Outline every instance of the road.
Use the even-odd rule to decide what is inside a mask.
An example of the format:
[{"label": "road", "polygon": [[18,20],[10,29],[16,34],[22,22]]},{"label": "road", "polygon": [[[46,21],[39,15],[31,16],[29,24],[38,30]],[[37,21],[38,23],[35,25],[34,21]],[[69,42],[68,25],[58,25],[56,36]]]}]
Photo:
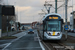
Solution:
[{"label": "road", "polygon": [[38,41],[34,40],[35,37],[37,37],[37,32],[36,29],[34,34],[28,34],[26,30],[25,34],[26,32],[26,35],[11,43],[4,49],[2,50],[42,50]]},{"label": "road", "polygon": [[[35,33],[34,34],[28,34],[27,31],[22,32],[20,34],[14,35],[14,36],[20,37],[20,36],[22,36],[21,38],[18,38],[17,40],[13,40],[13,41],[12,40],[7,40],[8,45],[4,48],[2,50],[42,50],[42,48],[40,47],[39,41],[37,41],[38,39],[36,38],[37,37],[37,31],[36,30],[34,30]],[[75,33],[72,33],[70,32],[68,33],[68,35],[74,36]],[[22,36],[21,34],[24,34],[24,36]],[[10,41],[10,43],[8,43],[8,41]],[[12,41],[12,42],[11,41]]]}]

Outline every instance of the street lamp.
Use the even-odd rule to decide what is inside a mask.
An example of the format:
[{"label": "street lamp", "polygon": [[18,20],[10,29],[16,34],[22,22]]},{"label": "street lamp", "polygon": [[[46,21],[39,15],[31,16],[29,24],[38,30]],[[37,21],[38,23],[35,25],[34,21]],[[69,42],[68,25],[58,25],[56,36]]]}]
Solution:
[{"label": "street lamp", "polygon": [[17,32],[18,30],[18,7],[16,7],[16,2],[14,2],[15,8],[17,9],[16,16],[16,23],[17,21],[16,25],[17,23]]}]

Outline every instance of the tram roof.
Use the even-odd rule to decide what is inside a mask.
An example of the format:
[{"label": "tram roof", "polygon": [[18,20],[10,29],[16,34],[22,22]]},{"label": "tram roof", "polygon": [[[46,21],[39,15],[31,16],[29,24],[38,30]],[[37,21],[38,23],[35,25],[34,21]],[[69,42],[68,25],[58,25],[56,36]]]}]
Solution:
[{"label": "tram roof", "polygon": [[45,20],[45,18],[46,18],[50,15],[57,15],[61,17],[61,15],[57,13],[52,13],[45,15],[45,17],[41,20]]}]

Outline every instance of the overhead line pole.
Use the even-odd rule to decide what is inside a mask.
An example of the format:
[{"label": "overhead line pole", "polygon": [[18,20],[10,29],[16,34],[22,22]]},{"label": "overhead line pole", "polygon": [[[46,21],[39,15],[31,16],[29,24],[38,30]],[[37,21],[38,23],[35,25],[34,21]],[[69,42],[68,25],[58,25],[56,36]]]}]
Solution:
[{"label": "overhead line pole", "polygon": [[[67,6],[68,0],[65,0],[65,23],[67,26]],[[65,37],[67,41],[67,30],[65,34],[66,37]]]},{"label": "overhead line pole", "polygon": [[[72,19],[73,19],[72,23],[73,21],[72,28],[73,30],[74,28],[73,29],[74,25],[74,16],[72,13]],[[73,14],[73,0],[72,1],[72,12]]]},{"label": "overhead line pole", "polygon": [[1,8],[3,7],[0,5],[0,37],[1,39],[2,29],[2,13],[1,15],[2,11]]},{"label": "overhead line pole", "polygon": [[67,26],[67,0],[65,0],[65,20]]},{"label": "overhead line pole", "polygon": [[55,0],[55,13],[57,13],[57,0]]}]

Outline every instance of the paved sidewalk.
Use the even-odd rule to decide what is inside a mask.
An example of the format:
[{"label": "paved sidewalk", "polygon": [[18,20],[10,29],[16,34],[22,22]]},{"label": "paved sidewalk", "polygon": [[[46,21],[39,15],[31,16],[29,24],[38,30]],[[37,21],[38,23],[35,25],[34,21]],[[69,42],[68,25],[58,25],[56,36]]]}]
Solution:
[{"label": "paved sidewalk", "polygon": [[75,37],[75,33],[73,33],[69,32],[68,35]]},{"label": "paved sidewalk", "polygon": [[[7,40],[0,40],[0,49],[4,48],[6,45],[15,40],[16,39],[9,39]],[[19,32],[21,33],[14,34],[11,36],[16,36],[18,38],[22,37],[25,33],[26,32]],[[13,33],[14,33],[14,32],[13,31]]]},{"label": "paved sidewalk", "polygon": [[[75,37],[75,33],[69,32],[67,32],[69,36],[71,36]],[[65,32],[62,33],[65,34]]]},{"label": "paved sidewalk", "polygon": [[19,38],[20,37],[26,33],[27,32],[23,32],[16,34],[15,34],[11,36],[15,36]]},{"label": "paved sidewalk", "polygon": [[1,36],[4,37],[2,36],[7,36],[8,35],[9,36],[13,34],[17,33],[17,31],[14,31],[10,32],[6,33],[8,32],[4,33],[2,33]]}]

